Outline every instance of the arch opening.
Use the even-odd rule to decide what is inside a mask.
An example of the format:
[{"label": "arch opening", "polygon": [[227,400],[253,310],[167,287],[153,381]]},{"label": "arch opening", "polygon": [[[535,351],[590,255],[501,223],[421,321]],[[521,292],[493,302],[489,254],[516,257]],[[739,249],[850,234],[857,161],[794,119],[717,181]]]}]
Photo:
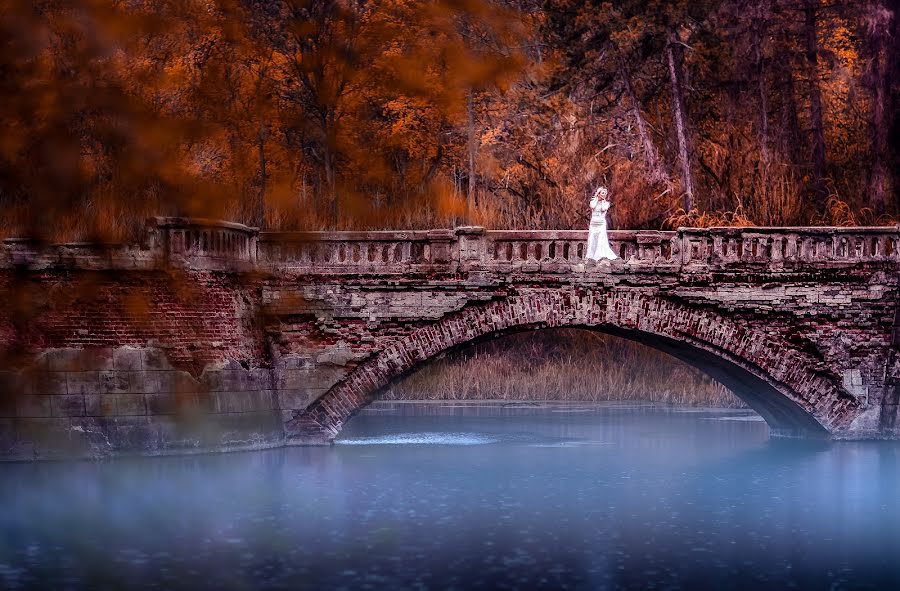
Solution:
[{"label": "arch opening", "polygon": [[[724,386],[746,405],[764,418],[773,436],[825,438],[829,435],[827,430],[806,411],[761,377],[725,358],[684,342],[661,336],[609,325],[587,326],[572,325],[566,327],[609,335],[635,342],[654,350],[668,355],[706,375]],[[480,344],[524,332],[533,332],[549,330],[547,326],[519,326],[505,331],[485,334],[465,343],[460,343],[414,365],[371,394],[365,404],[378,400],[391,385],[420,371],[440,357]]]}]

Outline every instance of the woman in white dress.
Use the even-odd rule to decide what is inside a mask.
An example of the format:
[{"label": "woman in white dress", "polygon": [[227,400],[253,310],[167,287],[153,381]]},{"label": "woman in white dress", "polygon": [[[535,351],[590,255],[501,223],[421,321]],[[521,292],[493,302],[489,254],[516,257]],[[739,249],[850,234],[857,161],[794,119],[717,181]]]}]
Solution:
[{"label": "woman in white dress", "polygon": [[589,235],[587,247],[586,259],[597,260],[606,259],[613,260],[618,258],[610,247],[607,232],[606,214],[611,204],[607,198],[608,190],[601,185],[595,192],[590,202],[590,207],[592,211],[589,229]]}]

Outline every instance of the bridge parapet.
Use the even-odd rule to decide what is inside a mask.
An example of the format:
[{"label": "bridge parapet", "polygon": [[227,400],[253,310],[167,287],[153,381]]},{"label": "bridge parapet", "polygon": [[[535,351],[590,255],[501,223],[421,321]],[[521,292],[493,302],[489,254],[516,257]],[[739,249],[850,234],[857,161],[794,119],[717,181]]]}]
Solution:
[{"label": "bridge parapet", "polygon": [[301,272],[330,273],[398,273],[450,269],[456,261],[456,236],[452,230],[439,229],[423,231],[344,231],[322,232],[261,232],[259,239],[259,261],[262,266],[274,269]]},{"label": "bridge parapet", "polygon": [[[379,273],[482,271],[529,272],[567,272],[584,270],[587,232],[578,230],[490,230],[469,226],[453,230],[352,232],[263,232],[260,236],[260,263],[273,268],[315,273]],[[721,228],[680,228],[676,231],[613,231],[609,233],[611,247],[630,271],[698,271],[744,267],[780,270],[809,266],[844,266],[858,263],[900,262],[900,229],[893,227],[837,228],[831,227]]]},{"label": "bridge parapet", "polygon": [[900,227],[764,227],[736,228],[718,227],[705,229],[680,228],[678,232],[680,237],[683,264],[688,267],[695,266],[725,267],[738,265],[763,266],[774,268],[826,265],[830,266],[874,262],[900,262]]},{"label": "bridge parapet", "polygon": [[256,263],[258,246],[258,228],[223,221],[189,218],[158,217],[148,221],[148,239],[153,249],[159,252],[167,261],[193,268],[212,270],[226,270],[250,268]]},{"label": "bridge parapet", "polygon": [[[484,231],[481,245],[470,245],[468,258],[461,261],[471,267],[481,267],[493,270],[560,272],[570,271],[585,262],[587,231],[507,231]],[[611,248],[631,269],[673,267],[678,264],[679,243],[675,232],[643,231],[610,231],[609,236]]]},{"label": "bridge parapet", "polygon": [[[460,271],[536,272],[561,273],[584,270],[587,230],[486,230],[480,227],[407,231],[260,232],[255,228],[228,222],[188,218],[153,218],[148,222],[146,235],[139,244],[109,244],[73,243],[44,246],[21,238],[0,241],[0,267],[25,266],[32,268],[138,269],[170,264],[201,270],[243,271],[256,268],[311,274],[347,274],[454,273]],[[610,231],[610,245],[620,258],[611,268],[624,264],[627,271],[671,272],[745,268],[773,270],[793,270],[805,267],[842,267],[865,263],[900,263],[900,227],[820,227],[680,228],[675,231]]]},{"label": "bridge parapet", "polygon": [[13,238],[0,241],[0,268],[23,267],[35,270],[61,267],[70,269],[103,270],[111,269],[142,270],[158,268],[169,264],[199,270],[249,270],[256,264],[258,229],[235,223],[194,218],[157,217],[148,220],[144,235],[138,243],[114,243],[80,242],[44,244],[29,239]]}]

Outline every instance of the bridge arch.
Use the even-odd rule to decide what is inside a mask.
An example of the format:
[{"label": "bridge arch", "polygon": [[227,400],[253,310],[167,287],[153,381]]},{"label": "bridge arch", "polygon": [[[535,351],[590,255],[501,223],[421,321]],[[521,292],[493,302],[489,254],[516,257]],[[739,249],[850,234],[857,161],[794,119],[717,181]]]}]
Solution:
[{"label": "bridge arch", "polygon": [[333,440],[347,420],[377,398],[384,387],[442,353],[476,341],[520,331],[560,327],[593,329],[634,340],[672,355],[701,370],[725,385],[765,419],[774,434],[826,437],[849,427],[859,403],[828,375],[815,369],[815,359],[779,337],[743,325],[708,308],[687,305],[669,298],[622,289],[574,288],[536,291],[523,295],[512,295],[483,304],[470,305],[397,339],[356,367],[350,374],[302,411],[296,411],[286,425],[286,436],[295,443],[320,443]]}]

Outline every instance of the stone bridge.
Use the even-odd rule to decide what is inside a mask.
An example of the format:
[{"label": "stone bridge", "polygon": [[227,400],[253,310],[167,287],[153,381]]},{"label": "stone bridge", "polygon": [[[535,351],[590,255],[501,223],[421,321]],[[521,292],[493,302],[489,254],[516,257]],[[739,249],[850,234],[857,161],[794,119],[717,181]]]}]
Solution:
[{"label": "stone bridge", "polygon": [[900,228],[725,228],[611,232],[611,244],[622,259],[598,264],[584,261],[585,231],[488,231],[478,227],[422,231],[342,232],[262,232],[238,224],[177,218],[152,219],[140,243],[120,245],[73,244],[41,245],[12,238],[0,244],[0,346],[5,362],[0,409],[0,455],[10,459],[134,453],[169,453],[330,442],[346,422],[393,381],[451,349],[511,332],[552,327],[583,327],[635,340],[680,358],[722,382],[765,418],[773,433],[832,438],[898,438]]}]

